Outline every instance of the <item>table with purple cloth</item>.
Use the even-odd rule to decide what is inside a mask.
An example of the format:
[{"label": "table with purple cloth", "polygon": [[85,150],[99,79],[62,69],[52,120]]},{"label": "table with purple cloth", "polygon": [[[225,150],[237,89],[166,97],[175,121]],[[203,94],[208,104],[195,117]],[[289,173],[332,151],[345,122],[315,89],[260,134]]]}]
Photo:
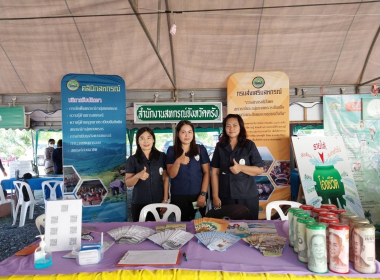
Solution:
[{"label": "table with purple cloth", "polygon": [[[325,276],[333,276],[362,279],[367,278],[375,278],[380,279],[380,263],[376,261],[377,274],[363,274],[356,272],[350,263],[350,274],[339,274],[330,272],[325,274],[315,274],[307,270],[307,265],[297,261],[297,254],[286,244],[282,257],[265,257],[256,249],[252,248],[245,242],[241,240],[223,252],[211,251],[201,244],[197,243],[197,238],[195,237],[181,248],[181,253],[186,252],[187,261],[181,256],[178,265],[162,266],[151,266],[117,267],[116,265],[125,253],[129,250],[164,250],[149,240],[143,241],[140,245],[115,244],[105,253],[101,263],[94,265],[78,266],[75,259],[66,259],[61,257],[69,252],[53,252],[53,263],[51,267],[40,270],[34,268],[33,254],[25,257],[17,257],[13,256],[0,263],[0,276],[23,275],[30,275],[35,280],[37,276],[32,275],[46,275],[71,274],[70,279],[77,278],[94,279],[105,278],[115,280],[115,278],[142,279],[142,278],[157,279],[163,278],[180,279],[186,276],[190,279],[243,279],[248,279],[260,279],[291,279],[297,277],[292,275],[305,276],[309,279],[321,279]],[[127,225],[136,224],[149,227],[155,230],[155,226],[168,223],[146,222],[144,223],[100,223],[84,224],[96,228],[96,233],[92,233],[95,242],[100,242],[100,232],[106,232],[112,229]],[[288,223],[280,221],[254,221],[261,222],[274,223],[280,236],[288,237]],[[195,233],[194,222],[187,222],[187,232]],[[104,241],[114,241],[110,235],[104,234]],[[1,277],[0,280],[9,279],[9,277]]]}]

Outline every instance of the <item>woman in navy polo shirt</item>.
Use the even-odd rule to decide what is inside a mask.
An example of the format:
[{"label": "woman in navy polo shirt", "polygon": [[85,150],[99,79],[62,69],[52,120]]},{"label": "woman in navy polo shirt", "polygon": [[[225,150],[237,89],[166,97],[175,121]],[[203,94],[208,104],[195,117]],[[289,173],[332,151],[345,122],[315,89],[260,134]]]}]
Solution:
[{"label": "woman in navy polo shirt", "polygon": [[230,114],[223,120],[223,131],[222,136],[215,149],[211,165],[212,169],[211,181],[213,196],[213,207],[219,207],[223,205],[240,204],[244,205],[250,210],[253,217],[256,221],[258,219],[259,201],[258,192],[255,181],[254,176],[262,174],[263,170],[263,162],[255,144],[250,140],[246,138],[246,132],[242,118],[238,115],[234,114]]},{"label": "woman in navy polo shirt", "polygon": [[206,149],[203,145],[197,145],[195,140],[194,127],[191,122],[184,120],[179,122],[176,128],[176,134],[174,146],[169,147],[166,159],[168,175],[172,178],[171,185],[171,203],[176,205],[181,209],[181,221],[191,221],[195,215],[195,211],[192,203],[197,201],[197,206],[203,208],[199,211],[204,214],[206,203],[206,196],[210,178],[210,161]]},{"label": "woman in navy polo shirt", "polygon": [[[132,199],[132,213],[133,221],[135,222],[139,221],[140,210],[145,206],[152,203],[167,203],[168,201],[169,178],[167,175],[165,161],[165,154],[159,151],[155,147],[155,136],[153,131],[149,127],[144,127],[137,130],[136,137],[137,148],[136,152],[133,156],[129,157],[126,163],[125,178],[126,187],[134,187]],[[149,212],[147,220],[155,221],[153,215]]]}]

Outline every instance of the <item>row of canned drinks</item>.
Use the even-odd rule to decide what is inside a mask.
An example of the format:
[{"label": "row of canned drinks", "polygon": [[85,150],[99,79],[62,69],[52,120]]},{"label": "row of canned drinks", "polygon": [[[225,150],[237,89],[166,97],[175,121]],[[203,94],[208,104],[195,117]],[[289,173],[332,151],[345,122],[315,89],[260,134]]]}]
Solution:
[{"label": "row of canned drinks", "polygon": [[338,209],[335,205],[329,204],[322,204],[320,209],[309,205],[301,205],[300,208],[291,208],[288,210],[289,228],[289,244],[298,255],[298,260],[307,264],[310,271],[317,273],[327,273],[328,269],[333,272],[340,273],[349,273],[349,262],[353,262],[355,270],[362,273],[376,273],[375,256],[375,227],[371,225],[367,219],[359,217],[355,214],[348,213],[343,209]]}]

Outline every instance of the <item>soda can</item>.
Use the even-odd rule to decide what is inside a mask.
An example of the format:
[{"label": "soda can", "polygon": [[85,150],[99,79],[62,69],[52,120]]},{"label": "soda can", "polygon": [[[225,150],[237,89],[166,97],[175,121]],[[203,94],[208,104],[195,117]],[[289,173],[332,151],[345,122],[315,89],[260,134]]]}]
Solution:
[{"label": "soda can", "polygon": [[336,209],[331,209],[330,212],[336,214],[338,219],[340,219],[340,214],[345,213],[346,213],[348,212],[344,209],[338,208]]},{"label": "soda can", "polygon": [[298,244],[298,259],[300,262],[307,263],[308,258],[307,253],[306,231],[306,225],[310,223],[315,223],[314,219],[310,217],[300,217],[302,218],[297,218],[297,231],[296,235]]},{"label": "soda can", "polygon": [[366,219],[361,217],[353,217],[349,219],[350,234],[349,245],[349,258],[350,262],[354,262],[354,257],[353,240],[352,235],[355,224],[362,223],[366,224],[370,224],[369,220]]},{"label": "soda can", "polygon": [[329,212],[320,212],[318,216],[319,218],[319,222],[321,218],[321,217],[336,218],[337,218],[336,215],[336,214]]},{"label": "soda can", "polygon": [[289,246],[293,248],[294,246],[294,230],[293,223],[294,219],[293,218],[293,214],[296,212],[304,212],[303,209],[297,208],[291,208],[289,209],[288,210],[289,231]]},{"label": "soda can", "polygon": [[310,205],[301,205],[299,208],[303,209],[304,211],[310,214],[311,217],[312,215],[312,211],[314,208],[314,206]]},{"label": "soda can", "polygon": [[327,209],[321,208],[314,208],[312,211],[312,217],[317,220],[318,220],[318,217],[319,213],[328,211]]},{"label": "soda can", "polygon": [[319,223],[310,223],[306,225],[306,234],[308,250],[307,249],[308,257],[308,270],[315,273],[328,273],[327,264],[326,239],[326,225]]},{"label": "soda can", "polygon": [[303,217],[310,217],[309,213],[303,211],[301,212],[295,212],[293,215],[293,237],[294,245],[293,249],[295,253],[298,253],[298,249],[297,234],[297,219]]},{"label": "soda can", "polygon": [[375,254],[375,227],[370,224],[357,223],[355,224],[352,236],[354,255],[354,269],[361,273],[376,273]]},{"label": "soda can", "polygon": [[349,227],[347,224],[337,223],[333,223],[329,225],[328,232],[329,232],[328,237],[328,252],[329,266],[329,270],[336,273],[349,273]]},{"label": "soda can", "polygon": [[339,217],[341,223],[343,223],[349,225],[349,219],[353,217],[359,217],[355,214],[346,212],[347,213],[341,213]]},{"label": "soda can", "polygon": [[329,210],[333,209],[337,209],[337,206],[333,204],[321,204],[320,208],[323,208]]}]

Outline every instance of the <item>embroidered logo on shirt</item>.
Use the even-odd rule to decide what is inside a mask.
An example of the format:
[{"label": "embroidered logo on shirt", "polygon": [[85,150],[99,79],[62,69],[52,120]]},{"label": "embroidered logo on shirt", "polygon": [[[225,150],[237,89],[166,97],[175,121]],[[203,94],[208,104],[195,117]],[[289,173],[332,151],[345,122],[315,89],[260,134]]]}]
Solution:
[{"label": "embroidered logo on shirt", "polygon": [[244,159],[240,159],[239,164],[241,165],[245,165],[245,160]]},{"label": "embroidered logo on shirt", "polygon": [[195,160],[199,161],[200,158],[199,155],[197,155],[193,158],[195,158]]},{"label": "embroidered logo on shirt", "polygon": [[161,166],[159,169],[159,174],[162,175],[163,173],[163,168]]}]

